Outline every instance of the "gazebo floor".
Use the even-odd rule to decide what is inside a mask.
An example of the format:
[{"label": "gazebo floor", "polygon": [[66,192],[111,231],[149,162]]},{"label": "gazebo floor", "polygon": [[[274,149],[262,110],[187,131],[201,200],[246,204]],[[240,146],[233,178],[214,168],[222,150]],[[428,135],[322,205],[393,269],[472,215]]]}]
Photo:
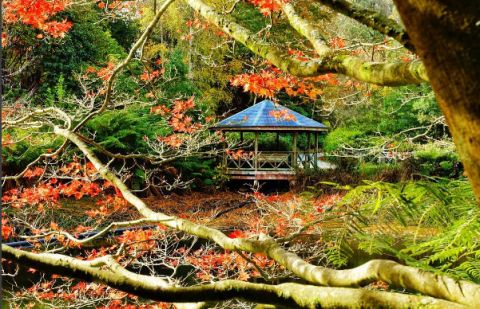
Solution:
[{"label": "gazebo floor", "polygon": [[295,170],[291,169],[277,170],[250,170],[232,169],[228,169],[226,173],[231,179],[238,180],[294,180],[296,174]]}]

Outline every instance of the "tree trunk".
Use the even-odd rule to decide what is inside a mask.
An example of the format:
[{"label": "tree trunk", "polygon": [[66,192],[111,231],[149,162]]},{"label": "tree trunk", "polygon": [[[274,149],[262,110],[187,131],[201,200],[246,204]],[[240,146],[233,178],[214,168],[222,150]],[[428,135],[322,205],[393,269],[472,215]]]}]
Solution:
[{"label": "tree trunk", "polygon": [[439,105],[444,114],[469,179],[478,201],[480,202],[480,1],[476,0],[467,1],[449,0],[394,0],[409,35],[416,49],[417,53],[425,65],[429,79],[436,94]]}]

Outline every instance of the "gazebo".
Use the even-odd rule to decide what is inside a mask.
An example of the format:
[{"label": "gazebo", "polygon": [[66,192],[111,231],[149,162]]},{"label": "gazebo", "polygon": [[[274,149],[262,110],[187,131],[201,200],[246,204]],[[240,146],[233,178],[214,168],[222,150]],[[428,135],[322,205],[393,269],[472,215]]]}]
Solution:
[{"label": "gazebo", "polygon": [[[300,114],[290,109],[268,100],[264,100],[219,122],[212,130],[239,134],[241,143],[245,142],[245,136],[249,136],[248,140],[253,139],[253,148],[239,151],[225,151],[223,156],[222,165],[230,179],[255,180],[293,180],[298,171],[305,170],[312,170],[320,168],[320,159],[321,155],[319,151],[318,138],[321,132],[327,131],[327,127],[321,123]],[[268,149],[260,141],[264,134],[274,135],[276,139]],[[280,135],[287,142],[280,148]],[[299,138],[303,140],[299,144]],[[299,147],[301,143],[303,147]]]}]

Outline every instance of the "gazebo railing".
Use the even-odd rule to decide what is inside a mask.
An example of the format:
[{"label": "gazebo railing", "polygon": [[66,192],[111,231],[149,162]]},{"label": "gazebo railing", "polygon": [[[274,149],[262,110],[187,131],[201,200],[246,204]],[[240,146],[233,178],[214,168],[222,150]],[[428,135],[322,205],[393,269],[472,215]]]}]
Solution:
[{"label": "gazebo railing", "polygon": [[283,151],[285,152],[279,151],[260,151],[257,156],[257,170],[289,170],[293,168],[292,161],[293,156],[293,152]]},{"label": "gazebo railing", "polygon": [[255,170],[255,163],[254,156],[233,156],[226,154],[224,154],[224,164],[227,169],[234,169],[247,170],[252,169],[250,170]]},{"label": "gazebo railing", "polygon": [[256,156],[251,153],[240,156],[234,156],[225,154],[224,161],[224,165],[228,170],[267,171],[292,171],[296,169],[316,169],[320,154],[313,151],[300,151],[296,152],[292,151],[259,151]]}]

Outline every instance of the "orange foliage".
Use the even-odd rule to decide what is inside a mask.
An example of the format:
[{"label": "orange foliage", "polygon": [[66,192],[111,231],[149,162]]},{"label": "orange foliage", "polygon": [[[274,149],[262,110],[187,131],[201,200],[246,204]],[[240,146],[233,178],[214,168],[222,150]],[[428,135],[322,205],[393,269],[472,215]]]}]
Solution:
[{"label": "orange foliage", "polygon": [[9,224],[9,220],[6,218],[2,218],[2,240],[6,240],[10,238],[14,233],[13,232],[13,226],[12,228]]},{"label": "orange foliage", "polygon": [[315,206],[318,212],[322,212],[326,209],[333,206],[334,205],[342,199],[342,195],[338,194],[331,194],[329,195],[325,194],[315,200],[313,205]]},{"label": "orange foliage", "polygon": [[140,79],[145,82],[149,82],[160,76],[160,74],[163,74],[163,70],[155,70],[151,72],[145,71],[140,75]]},{"label": "orange foliage", "polygon": [[29,169],[24,173],[23,177],[30,179],[41,176],[44,172],[44,169],[39,167],[35,167],[34,169]]},{"label": "orange foliage", "polygon": [[72,22],[65,20],[59,21],[51,20],[52,17],[58,13],[64,11],[70,3],[68,0],[56,0],[52,1],[44,0],[7,0],[3,2],[4,12],[4,21],[11,24],[20,22],[42,31],[56,38],[63,37],[69,31],[72,26]]},{"label": "orange foliage", "polygon": [[345,48],[346,45],[344,40],[343,39],[339,37],[336,37],[329,40],[330,45],[333,47],[338,49]]},{"label": "orange foliage", "polygon": [[150,113],[154,114],[158,114],[159,115],[164,116],[168,115],[171,111],[169,108],[164,105],[160,105],[153,107],[150,109]]},{"label": "orange foliage", "polygon": [[168,123],[175,133],[165,137],[160,136],[156,139],[174,148],[179,148],[183,143],[185,139],[185,135],[179,133],[191,134],[196,132],[204,126],[198,122],[194,122],[193,118],[186,113],[193,111],[195,107],[194,97],[193,96],[186,100],[175,100],[172,109],[164,105],[159,105],[151,108],[150,111],[153,114],[157,114],[161,116],[168,117]]},{"label": "orange foliage", "polygon": [[265,16],[268,16],[273,12],[279,11],[281,7],[280,6],[280,1],[284,2],[285,3],[289,1],[287,0],[249,0],[247,1],[258,7],[259,11]]},{"label": "orange foliage", "polygon": [[245,150],[241,149],[235,151],[228,149],[226,150],[226,154],[235,160],[244,159],[252,159],[254,156],[254,152],[251,151],[247,152]]},{"label": "orange foliage", "polygon": [[245,238],[247,234],[243,231],[239,230],[235,230],[231,232],[228,235],[229,238]]},{"label": "orange foliage", "polygon": [[183,141],[183,140],[179,135],[173,134],[165,137],[160,137],[162,136],[157,137],[157,140],[164,143],[173,148],[178,148],[182,145]]},{"label": "orange foliage", "polygon": [[148,229],[144,230],[126,230],[120,238],[121,242],[129,246],[131,252],[144,251],[148,251],[154,248],[155,244],[155,237],[153,229]]},{"label": "orange foliage", "polygon": [[13,139],[12,139],[10,134],[6,133],[8,134],[3,135],[2,138],[2,144],[1,142],[2,147],[8,147],[12,145],[13,145]]},{"label": "orange foliage", "polygon": [[2,32],[1,36],[2,35],[1,39],[2,43],[2,47],[6,47],[8,44],[8,37],[7,33],[3,32]]},{"label": "orange foliage", "polygon": [[278,68],[271,67],[268,69],[263,70],[256,74],[250,74],[246,73],[235,76],[231,81],[232,86],[241,86],[245,92],[250,92],[262,97],[273,98],[280,92],[283,91],[290,96],[305,96],[310,99],[317,99],[323,92],[321,88],[324,85],[338,85],[338,82],[333,74],[326,74],[314,77],[306,78],[300,78],[292,76],[282,72]]},{"label": "orange foliage", "polygon": [[96,73],[98,77],[105,81],[107,81],[111,76],[115,67],[115,63],[111,62],[108,62],[106,67],[104,67],[97,71]]},{"label": "orange foliage", "polygon": [[[259,277],[260,275],[254,265],[246,260],[236,252],[217,252],[213,250],[208,250],[203,248],[193,252],[192,256],[186,256],[186,260],[193,265],[198,267],[202,270],[196,273],[197,278],[204,281],[209,281],[213,279],[225,279],[233,277],[239,280],[247,280],[252,277]],[[250,257],[259,267],[266,268],[274,265],[274,261],[269,259],[265,255],[259,254],[252,254]]]},{"label": "orange foliage", "polygon": [[[112,185],[106,181],[102,184],[88,179],[96,175],[96,168],[90,163],[83,165],[75,161],[60,167],[57,174],[74,178],[74,180],[59,182],[57,178],[53,178],[47,179],[42,182],[30,187],[19,189],[15,188],[5,192],[2,197],[2,202],[9,205],[14,208],[22,208],[25,206],[36,206],[38,211],[44,211],[44,207],[48,205],[60,207],[59,200],[62,197],[73,197],[78,200],[86,196],[91,197],[97,197]],[[116,192],[114,196],[104,194],[104,198],[97,203],[101,207],[98,210],[87,212],[91,216],[107,214],[112,204],[115,211],[126,205],[126,202],[120,193]],[[30,179],[44,175],[45,170],[39,167],[35,167],[26,171],[23,178]]]}]

